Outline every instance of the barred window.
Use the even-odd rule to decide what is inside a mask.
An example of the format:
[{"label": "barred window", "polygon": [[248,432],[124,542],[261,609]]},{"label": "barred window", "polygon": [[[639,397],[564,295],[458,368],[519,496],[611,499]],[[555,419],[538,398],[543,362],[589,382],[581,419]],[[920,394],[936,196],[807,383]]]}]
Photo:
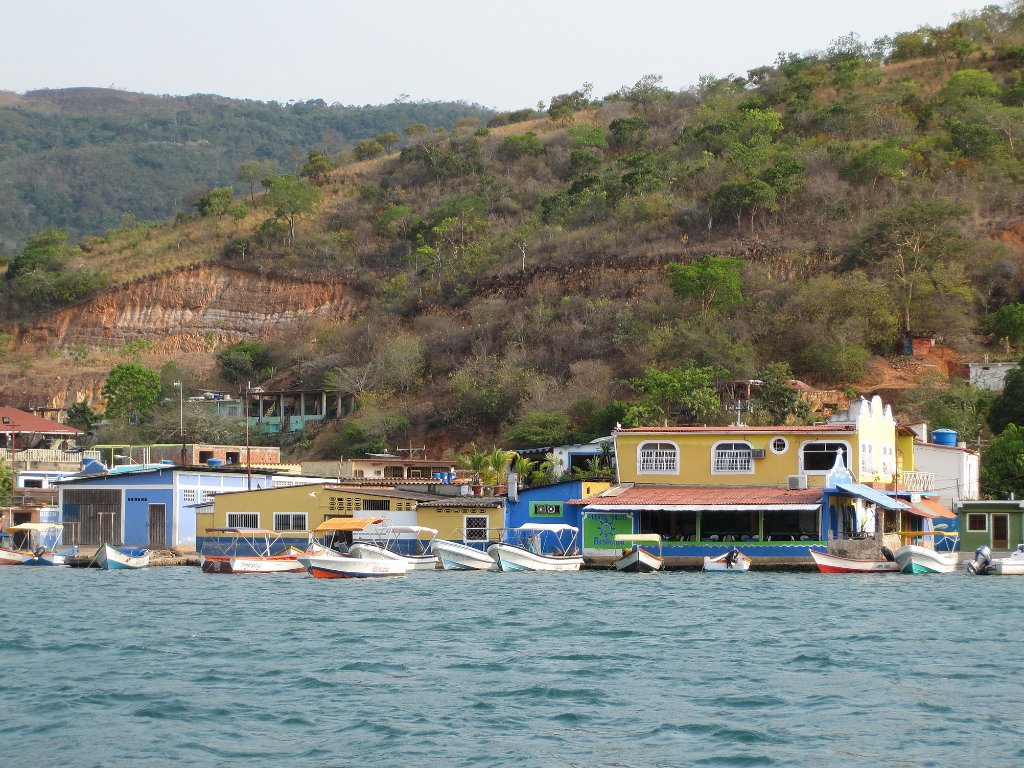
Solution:
[{"label": "barred window", "polygon": [[471,516],[467,515],[464,519],[465,541],[486,541],[488,538],[487,534],[488,530],[488,518],[485,516]]},{"label": "barred window", "polygon": [[391,508],[389,499],[364,499],[362,507],[363,511],[390,511]]},{"label": "barred window", "polygon": [[306,513],[274,512],[274,530],[279,531],[305,531],[307,528],[307,517]]},{"label": "barred window", "polygon": [[716,473],[753,473],[753,467],[752,450],[750,444],[743,442],[728,442],[717,444],[713,450],[713,460],[712,471]]},{"label": "barred window", "polygon": [[227,514],[227,527],[232,528],[259,528],[259,513],[253,512],[238,512],[230,513]]},{"label": "barred window", "polygon": [[638,453],[638,473],[657,473],[662,474],[671,473],[675,474],[679,472],[678,455],[678,449],[675,444],[666,442],[648,442],[640,445]]}]

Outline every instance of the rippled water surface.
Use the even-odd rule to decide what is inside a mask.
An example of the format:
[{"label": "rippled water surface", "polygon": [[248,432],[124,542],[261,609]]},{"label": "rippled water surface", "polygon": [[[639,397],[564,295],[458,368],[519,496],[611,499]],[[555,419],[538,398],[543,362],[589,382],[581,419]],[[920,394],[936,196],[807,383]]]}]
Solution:
[{"label": "rippled water surface", "polygon": [[516,766],[1018,766],[1024,764],[1021,651],[1024,580],[1008,577],[782,574],[516,574],[416,572],[403,579],[368,581],[313,580],[302,575],[228,576],[202,574],[195,568],[154,568],[139,572],[0,567],[0,586],[7,597],[0,720],[6,733],[2,755],[5,765],[110,766],[277,765]]}]

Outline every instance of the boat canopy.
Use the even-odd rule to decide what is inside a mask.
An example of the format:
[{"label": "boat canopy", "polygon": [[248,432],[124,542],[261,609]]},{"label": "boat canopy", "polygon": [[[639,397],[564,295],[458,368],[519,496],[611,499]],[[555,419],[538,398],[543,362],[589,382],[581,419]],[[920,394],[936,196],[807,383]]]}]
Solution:
[{"label": "boat canopy", "polygon": [[561,523],[527,523],[520,526],[518,530],[524,531],[541,532],[560,532],[567,531],[578,532],[578,528],[569,524]]},{"label": "boat canopy", "polygon": [[280,532],[273,530],[257,528],[233,527],[222,527],[220,528],[207,528],[205,533],[223,533],[241,536],[252,535],[280,536]]},{"label": "boat canopy", "polygon": [[7,530],[12,531],[26,531],[47,532],[57,530],[62,530],[63,525],[59,523],[45,523],[27,522],[9,527]]},{"label": "boat canopy", "polygon": [[397,534],[400,533],[414,533],[412,534],[428,533],[434,537],[438,533],[437,529],[422,526],[408,525],[397,525],[391,527],[391,531]]},{"label": "boat canopy", "polygon": [[315,533],[338,532],[352,532],[361,531],[369,525],[384,523],[384,518],[378,518],[336,517],[326,520],[314,529]]},{"label": "boat canopy", "polygon": [[855,483],[837,483],[836,486],[838,490],[847,494],[861,498],[886,510],[894,511],[903,510],[909,510],[909,506],[899,500],[884,493],[864,485]]},{"label": "boat canopy", "polygon": [[660,544],[662,540],[660,535],[656,533],[637,533],[635,534],[615,534],[614,539],[617,542],[647,542]]}]

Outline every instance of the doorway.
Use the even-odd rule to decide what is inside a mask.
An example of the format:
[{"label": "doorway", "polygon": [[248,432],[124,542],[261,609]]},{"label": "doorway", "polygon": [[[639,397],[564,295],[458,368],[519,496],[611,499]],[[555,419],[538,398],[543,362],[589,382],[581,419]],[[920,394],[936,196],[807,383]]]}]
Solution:
[{"label": "doorway", "polygon": [[148,544],[150,548],[162,548],[166,547],[166,504],[150,504],[148,510]]},{"label": "doorway", "polygon": [[992,548],[996,550],[1004,550],[1009,549],[1008,514],[992,514]]}]

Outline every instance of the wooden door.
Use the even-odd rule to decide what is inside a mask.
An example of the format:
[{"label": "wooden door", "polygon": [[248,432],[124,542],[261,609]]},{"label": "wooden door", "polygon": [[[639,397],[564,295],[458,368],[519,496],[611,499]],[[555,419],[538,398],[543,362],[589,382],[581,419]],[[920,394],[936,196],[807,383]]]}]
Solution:
[{"label": "wooden door", "polygon": [[998,550],[1004,550],[1009,549],[1008,514],[992,514],[992,548]]},{"label": "wooden door", "polygon": [[150,504],[148,510],[148,543],[150,548],[161,548],[166,547],[166,505],[162,504]]}]

